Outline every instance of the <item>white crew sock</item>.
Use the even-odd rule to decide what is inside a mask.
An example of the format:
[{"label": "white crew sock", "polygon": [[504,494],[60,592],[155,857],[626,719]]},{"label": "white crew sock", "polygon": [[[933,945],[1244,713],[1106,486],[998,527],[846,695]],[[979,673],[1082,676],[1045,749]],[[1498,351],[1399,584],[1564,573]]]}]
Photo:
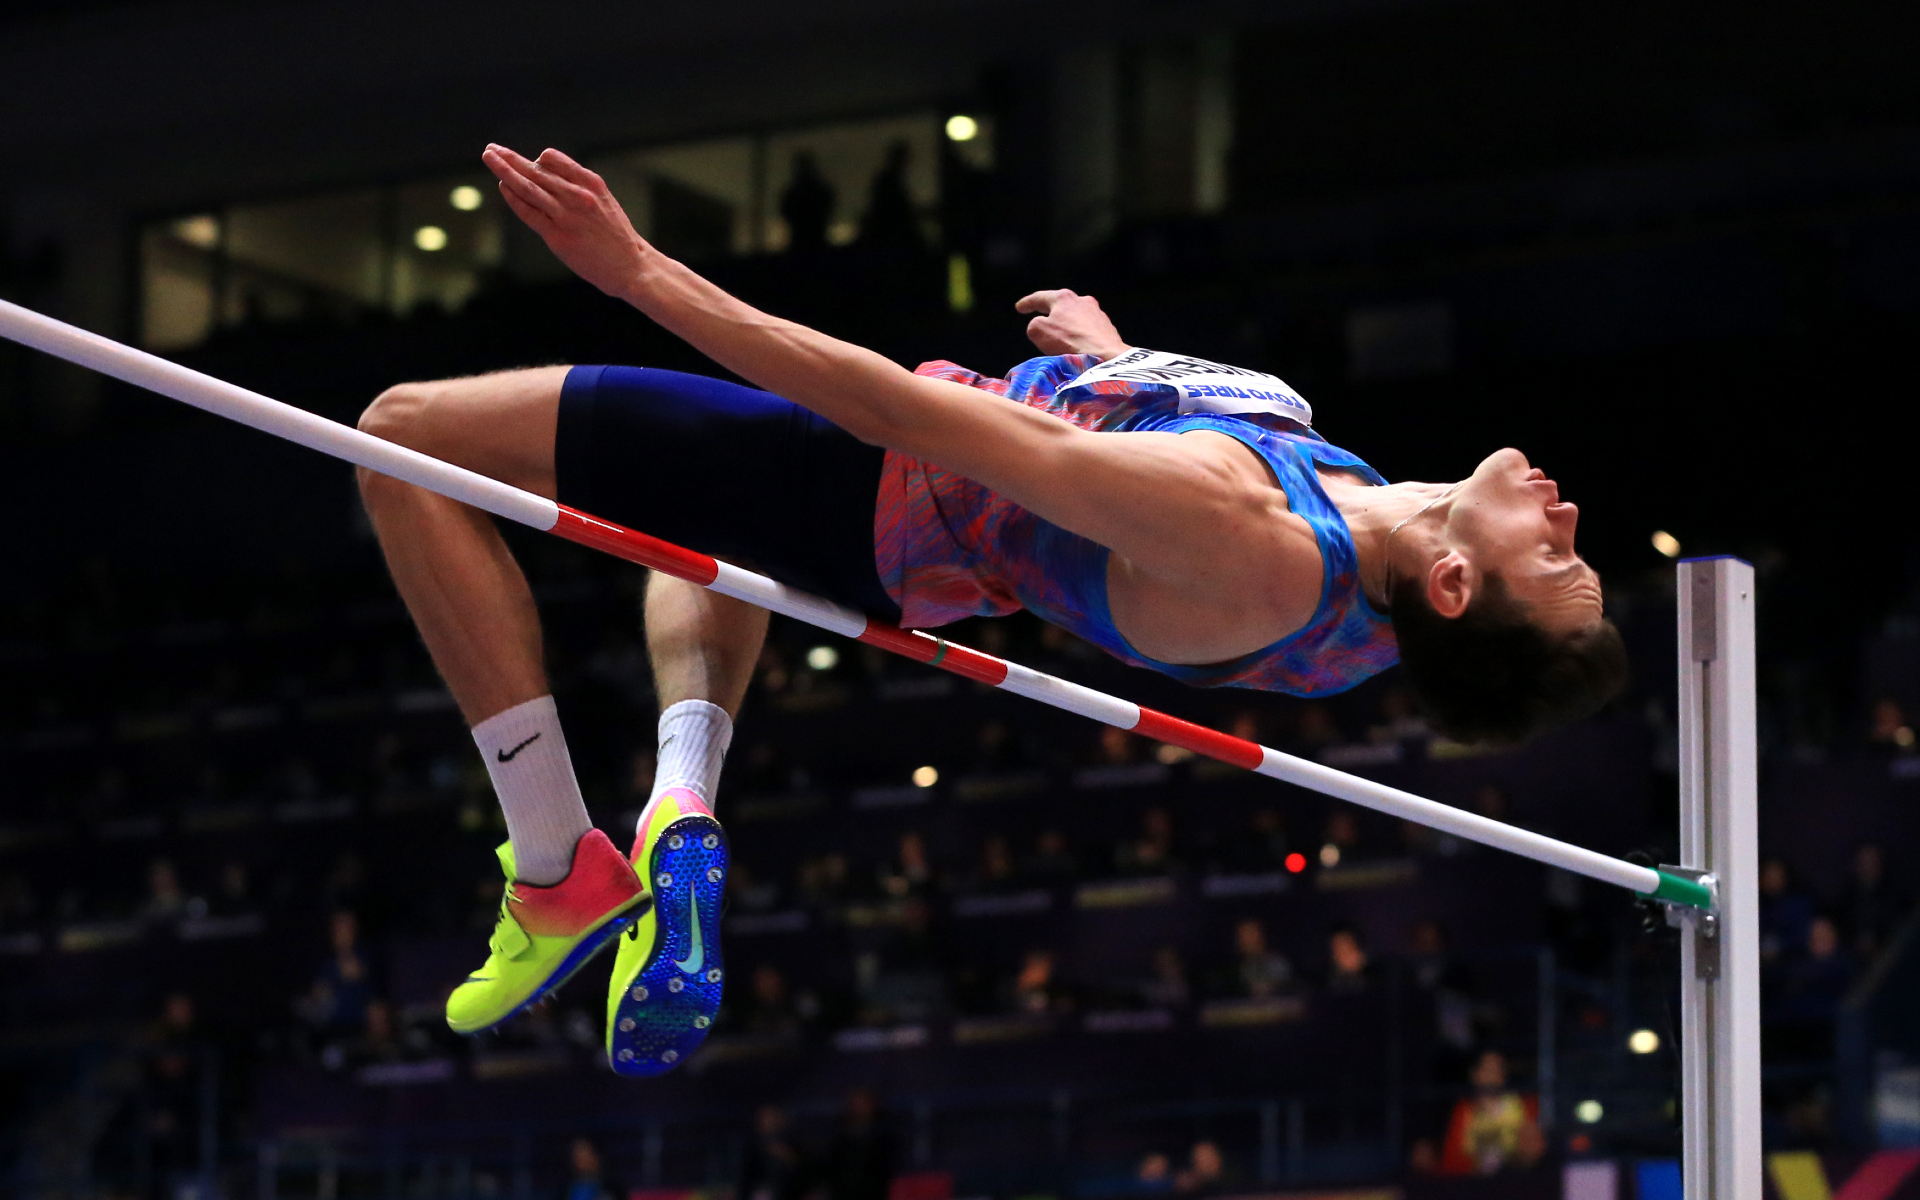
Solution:
[{"label": "white crew sock", "polygon": [[506,820],[518,881],[545,887],[559,882],[569,874],[577,842],[593,827],[576,780],[553,698],[549,695],[512,707],[474,726],[471,731],[483,757]]},{"label": "white crew sock", "polygon": [[[669,788],[681,788],[695,793],[711,812],[725,755],[733,733],[731,719],[723,708],[705,701],[690,699],[673,704],[662,713],[658,727],[657,767],[647,809]],[[644,810],[637,828],[644,829],[647,815]]]}]

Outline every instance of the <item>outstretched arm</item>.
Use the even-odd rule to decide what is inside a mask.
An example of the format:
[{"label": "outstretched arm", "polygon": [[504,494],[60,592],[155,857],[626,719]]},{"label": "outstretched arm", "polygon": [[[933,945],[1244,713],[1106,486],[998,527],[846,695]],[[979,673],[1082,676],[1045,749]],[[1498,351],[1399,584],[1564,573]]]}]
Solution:
[{"label": "outstretched arm", "polygon": [[915,375],[878,354],[762,312],[738,300],[658,251],[639,236],[599,176],[551,148],[534,161],[492,144],[483,159],[499,180],[504,200],[573,271],[606,293],[623,299],[737,375],[823,415],[862,440],[920,457],[982,483],[1050,521],[1103,544],[1144,570],[1174,574],[1194,569],[1196,522],[1217,529],[1246,522],[1246,536],[1258,537],[1272,489],[1250,485],[1221,439],[1145,433],[1117,436],[1093,434],[1021,404],[987,401],[976,389]]}]

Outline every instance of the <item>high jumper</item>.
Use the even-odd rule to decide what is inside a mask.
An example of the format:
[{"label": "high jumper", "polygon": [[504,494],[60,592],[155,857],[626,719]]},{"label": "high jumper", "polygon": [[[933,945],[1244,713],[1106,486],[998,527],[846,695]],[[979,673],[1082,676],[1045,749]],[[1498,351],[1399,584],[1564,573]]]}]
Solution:
[{"label": "high jumper", "polygon": [[[620,939],[608,1009],[608,1056],[622,1074],[655,1074],[681,1060],[710,1028],[724,980],[717,931],[727,847],[712,807],[720,766],[772,609],[1086,716],[1687,906],[1713,907],[1714,889],[1474,816],[900,628],[1028,608],[1130,661],[1192,682],[1316,695],[1342,690],[1401,659],[1436,725],[1457,737],[1506,743],[1601,704],[1624,675],[1619,635],[1603,617],[1597,578],[1572,548],[1577,512],[1516,450],[1500,450],[1457,484],[1387,484],[1362,461],[1313,433],[1307,403],[1274,376],[1127,347],[1093,299],[1053,290],[1020,301],[1041,357],[994,381],[942,362],[915,372],[737,302],[640,239],[598,176],[551,149],[534,162],[494,145],[485,156],[507,202],[572,269],[768,391],[678,373],[614,367],[544,368],[389,389],[368,408],[358,432],[0,301],[0,333],[360,465],[363,494],[397,584],[485,757],[510,828],[500,855],[509,883],[487,964],[451,995],[447,1019],[463,1032],[487,1029],[555,989],[591,956]],[[646,599],[647,637],[661,700],[659,769],[629,857],[590,826],[546,683],[534,601],[488,514],[508,517],[656,568]],[[667,534],[692,552],[586,513]],[[710,556],[750,560],[772,580]]]},{"label": "high jumper", "polygon": [[[614,366],[547,367],[392,387],[369,405],[360,429],[555,501],[755,569],[860,612],[914,629],[1025,608],[1131,662],[1201,686],[1245,686],[1309,696],[1341,691],[1401,660],[1436,726],[1463,740],[1510,742],[1599,706],[1625,675],[1620,637],[1604,617],[1598,576],[1574,551],[1577,510],[1518,450],[1498,450],[1456,484],[1388,483],[1362,460],[1313,433],[1307,403],[1275,377],[1128,347],[1093,298],[1044,290],[1019,302],[1041,356],[994,380],[941,361],[910,372],[872,352],[763,313],[730,296],[640,238],[601,177],[554,149],[532,160],[494,144],[483,155],[506,203],[570,269],[765,391],[678,372]],[[487,513],[363,467],[361,491],[396,584],[485,758],[510,829],[501,857],[510,883],[488,962],[449,998],[448,1022],[463,1033],[489,1028],[549,991],[624,927],[608,1000],[609,1037],[640,1022],[671,1033],[665,1054],[614,1067],[647,1074],[679,1060],[703,1039],[720,1001],[717,920],[726,849],[712,806],[724,754],[767,630],[767,611],[658,573],[646,589],[645,629],[660,705],[658,772],[628,856],[590,824],[543,668],[541,631],[530,588]]]}]

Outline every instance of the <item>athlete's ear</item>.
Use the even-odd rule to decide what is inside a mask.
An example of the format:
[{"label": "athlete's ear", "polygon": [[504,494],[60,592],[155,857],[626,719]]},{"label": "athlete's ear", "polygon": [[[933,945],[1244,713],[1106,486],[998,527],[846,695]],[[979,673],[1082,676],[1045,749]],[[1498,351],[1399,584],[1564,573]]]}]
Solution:
[{"label": "athlete's ear", "polygon": [[1437,614],[1448,619],[1457,618],[1464,613],[1472,600],[1477,582],[1477,574],[1473,565],[1458,549],[1450,551],[1434,563],[1427,574],[1426,599]]}]

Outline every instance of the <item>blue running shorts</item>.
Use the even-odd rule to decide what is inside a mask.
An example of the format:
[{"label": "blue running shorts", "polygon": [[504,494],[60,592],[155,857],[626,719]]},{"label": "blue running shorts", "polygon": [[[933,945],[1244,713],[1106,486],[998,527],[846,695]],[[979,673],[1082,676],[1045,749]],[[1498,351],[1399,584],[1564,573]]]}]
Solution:
[{"label": "blue running shorts", "polygon": [[574,366],[563,383],[555,447],[557,499],[577,510],[752,569],[880,619],[898,623],[900,611],[881,585],[874,554],[874,514],[885,450],[861,442],[835,424],[772,393],[712,378],[666,370],[617,366]]}]

